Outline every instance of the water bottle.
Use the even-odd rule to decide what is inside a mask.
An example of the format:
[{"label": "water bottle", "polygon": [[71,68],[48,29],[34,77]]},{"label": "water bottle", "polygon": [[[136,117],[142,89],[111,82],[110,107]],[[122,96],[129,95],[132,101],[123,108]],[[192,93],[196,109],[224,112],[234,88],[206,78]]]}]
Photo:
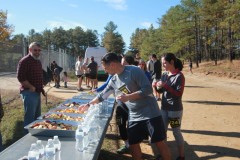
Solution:
[{"label": "water bottle", "polygon": [[60,151],[61,147],[61,143],[57,135],[53,137],[53,141],[54,145],[56,151]]},{"label": "water bottle", "polygon": [[91,125],[89,128],[88,136],[88,140],[89,144],[93,142],[94,140],[94,129]]},{"label": "water bottle", "polygon": [[39,158],[39,151],[36,145],[36,143],[33,143],[33,145],[32,143],[29,151],[28,154],[28,160],[38,160]]},{"label": "water bottle", "polygon": [[44,147],[41,140],[37,140],[37,144],[36,145],[39,151],[41,157],[42,156],[44,155]]},{"label": "water bottle", "polygon": [[84,133],[82,128],[81,127],[83,126],[80,125],[79,124],[75,134],[76,143],[75,147],[78,151],[83,152],[84,150],[85,144],[84,137]]},{"label": "water bottle", "polygon": [[102,117],[105,115],[105,109],[103,103],[99,103],[101,104],[98,104],[98,114],[101,118]]},{"label": "water bottle", "polygon": [[109,117],[110,116],[108,112],[109,112],[108,109],[108,102],[109,101],[105,100],[102,102],[103,112],[103,113],[105,117]]},{"label": "water bottle", "polygon": [[55,160],[55,149],[54,144],[52,139],[48,139],[47,146],[46,144],[45,150],[45,154],[47,159],[50,160]]},{"label": "water bottle", "polygon": [[84,137],[83,141],[84,139],[84,149],[86,149],[88,147],[89,143],[89,125],[84,125],[82,126]]},{"label": "water bottle", "polygon": [[98,126],[96,124],[92,124],[91,127],[90,131],[91,129],[91,142],[93,143],[97,143],[99,139],[98,134]]}]

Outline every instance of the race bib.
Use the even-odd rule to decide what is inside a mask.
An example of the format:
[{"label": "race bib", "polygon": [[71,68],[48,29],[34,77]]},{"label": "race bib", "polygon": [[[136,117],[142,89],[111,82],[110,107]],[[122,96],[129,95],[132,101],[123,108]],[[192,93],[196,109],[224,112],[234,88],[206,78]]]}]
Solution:
[{"label": "race bib", "polygon": [[129,89],[127,87],[125,83],[124,85],[119,88],[120,91],[125,94],[130,94],[131,93]]},{"label": "race bib", "polygon": [[171,127],[174,128],[182,126],[181,125],[180,119],[178,118],[169,118],[169,122]]}]

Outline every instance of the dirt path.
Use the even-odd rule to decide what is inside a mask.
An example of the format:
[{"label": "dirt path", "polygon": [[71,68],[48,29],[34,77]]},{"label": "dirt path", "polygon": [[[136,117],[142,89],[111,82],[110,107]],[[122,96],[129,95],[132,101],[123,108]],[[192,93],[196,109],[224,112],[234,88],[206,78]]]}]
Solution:
[{"label": "dirt path", "polygon": [[[223,79],[215,77],[211,77],[200,74],[193,74],[185,73],[186,79],[186,84],[183,98],[184,112],[182,129],[185,140],[186,153],[186,157],[189,159],[240,159],[240,120],[239,116],[240,110],[240,81],[238,80]],[[169,140],[173,140],[172,135]]]},{"label": "dirt path", "polygon": [[[182,126],[182,130],[185,141],[185,145],[186,159],[191,160],[201,159],[204,160],[214,159],[231,160],[240,159],[240,120],[239,116],[240,110],[240,81],[214,77],[204,75],[195,73],[192,75],[187,72],[184,72],[186,79],[186,84],[183,98],[184,112]],[[68,89],[57,89],[49,87],[49,86],[45,88],[49,94],[56,96],[62,99],[67,99],[79,94],[75,89],[76,82],[71,82]],[[7,78],[0,77],[0,87],[4,89],[13,88],[8,86],[14,86],[14,90],[18,86],[14,77]],[[176,153],[177,152],[171,130],[168,130],[168,144],[172,150],[173,160],[177,156]],[[144,153],[151,153],[150,147],[143,144],[142,149]]]}]

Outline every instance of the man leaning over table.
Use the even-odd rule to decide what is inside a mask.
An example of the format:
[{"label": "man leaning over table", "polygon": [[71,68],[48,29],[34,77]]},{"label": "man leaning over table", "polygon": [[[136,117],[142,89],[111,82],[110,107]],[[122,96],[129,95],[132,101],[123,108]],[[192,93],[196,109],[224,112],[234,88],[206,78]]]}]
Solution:
[{"label": "man leaning over table", "polygon": [[110,53],[105,55],[102,59],[102,65],[105,71],[113,76],[105,89],[92,100],[88,103],[80,106],[78,110],[85,111],[89,108],[91,104],[96,104],[103,101],[105,99],[111,94],[115,92],[116,100],[120,101],[125,103],[129,110],[129,122],[128,126],[129,142],[132,156],[134,160],[142,160],[142,154],[140,144],[143,140],[147,133],[151,138],[151,143],[155,143],[160,152],[163,159],[166,160],[171,160],[170,152],[168,147],[164,141],[166,137],[164,126],[161,114],[157,102],[154,97],[151,85],[148,80],[144,73],[140,68],[133,66],[124,66],[118,61],[118,57],[115,53]]}]

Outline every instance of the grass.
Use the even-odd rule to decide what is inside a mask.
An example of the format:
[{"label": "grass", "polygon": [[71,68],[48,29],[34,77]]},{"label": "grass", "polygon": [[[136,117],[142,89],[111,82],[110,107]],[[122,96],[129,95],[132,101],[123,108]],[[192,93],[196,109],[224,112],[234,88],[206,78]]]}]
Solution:
[{"label": "grass", "polygon": [[[22,100],[18,92],[14,91],[6,91],[2,90],[2,100],[4,111],[4,116],[1,122],[1,131],[3,139],[3,144],[4,148],[6,148],[22,137],[24,136],[23,123],[23,114],[24,116],[23,105]],[[48,102],[47,106],[44,102],[45,102],[45,97],[44,99],[42,95],[42,113],[43,113],[47,112],[50,108],[54,107],[58,104],[62,101],[52,96],[48,96]]]},{"label": "grass", "polygon": [[69,72],[67,73],[70,81],[77,81],[77,76],[76,76],[74,71]]}]

